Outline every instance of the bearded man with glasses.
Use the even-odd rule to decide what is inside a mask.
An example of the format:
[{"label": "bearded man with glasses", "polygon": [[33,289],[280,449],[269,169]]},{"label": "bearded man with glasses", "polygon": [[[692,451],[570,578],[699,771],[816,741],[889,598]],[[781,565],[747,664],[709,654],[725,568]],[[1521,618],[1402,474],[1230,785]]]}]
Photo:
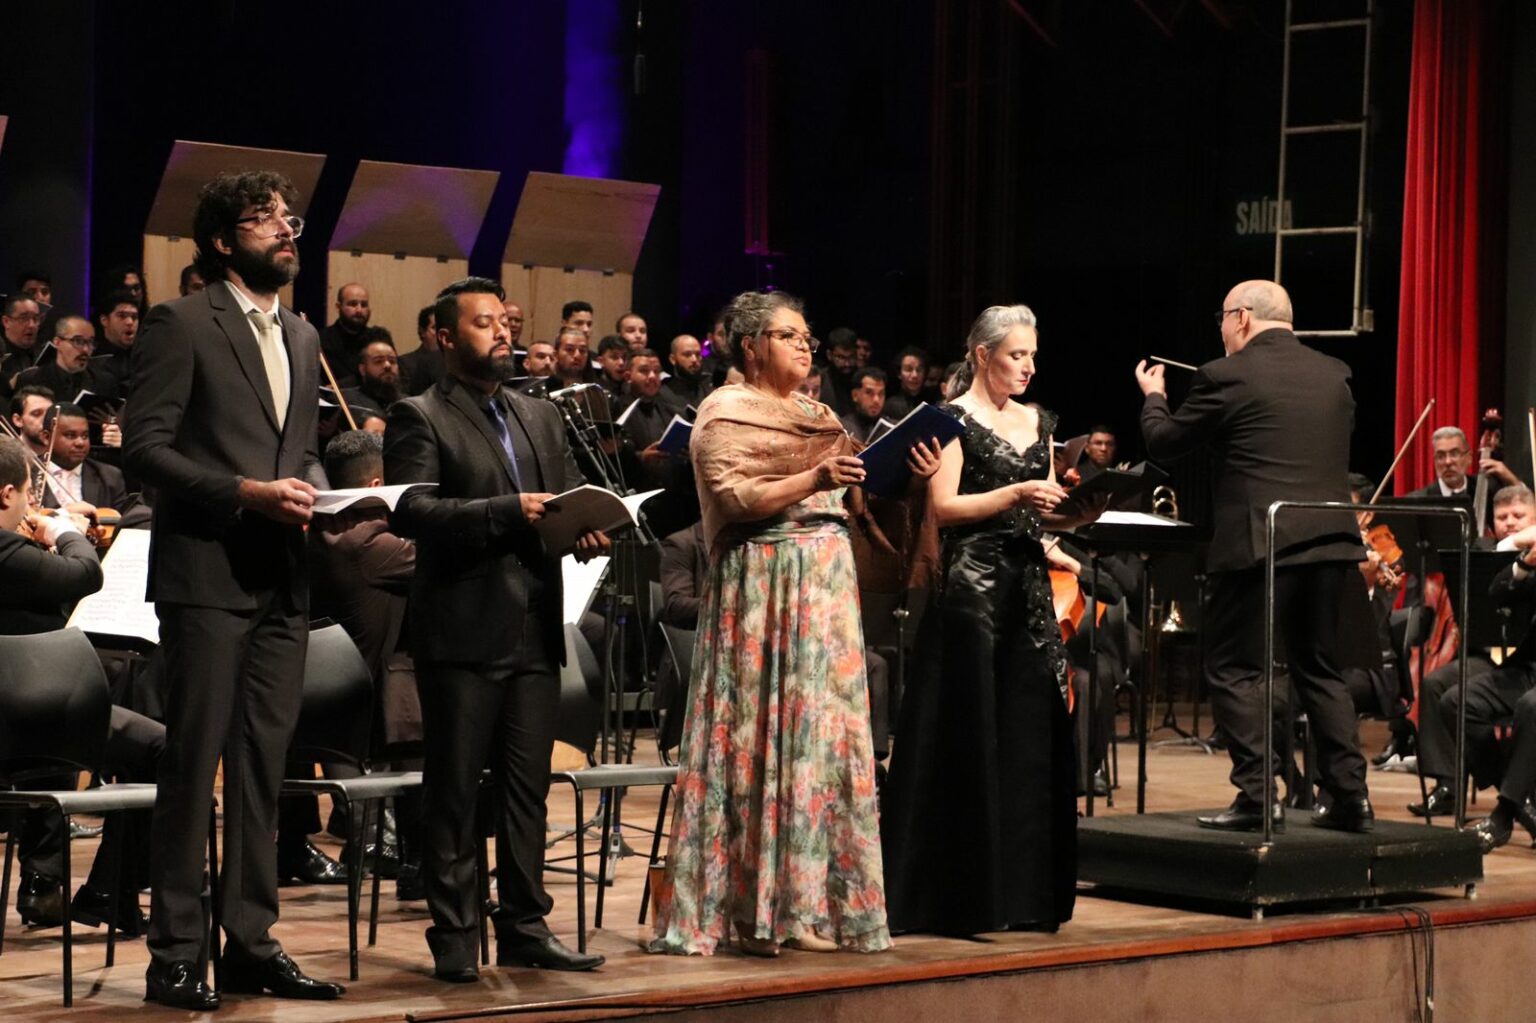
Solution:
[{"label": "bearded man with glasses", "polygon": [[344,988],[305,977],[269,932],[277,917],[276,808],[285,757],[299,712],[308,632],[308,594],[304,533],[317,487],[325,485],[317,450],[318,335],[314,328],[278,303],[278,290],[296,277],[301,220],[289,211],[295,190],[284,176],[269,171],[222,175],[202,188],[193,226],[197,268],[208,287],[151,309],[131,352],[134,388],[124,419],[124,454],[129,471],[157,491],[147,597],[155,602],[169,683],[166,743],[152,825],[154,849],[147,999],[194,1011],[218,1008],[220,995],[208,987],[198,965],[206,936],[201,905],[205,835],[219,761],[223,763],[224,854],[219,888],[225,936],[223,991],[300,998],[336,998]]}]

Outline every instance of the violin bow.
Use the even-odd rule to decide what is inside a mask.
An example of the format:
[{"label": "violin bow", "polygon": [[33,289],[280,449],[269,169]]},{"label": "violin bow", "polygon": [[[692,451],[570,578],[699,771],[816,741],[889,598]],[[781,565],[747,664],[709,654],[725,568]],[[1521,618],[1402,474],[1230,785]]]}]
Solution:
[{"label": "violin bow", "polygon": [[351,430],[356,431],[359,427],[343,395],[326,357],[323,350],[317,352],[321,366],[339,405],[348,423]]},{"label": "violin bow", "polygon": [[[1368,504],[1374,505],[1388,484],[1419,430],[1422,426],[1435,404],[1437,399],[1431,398],[1426,405],[1398,451],[1386,474],[1378,485]],[[1535,417],[1532,423],[1536,423]]]}]

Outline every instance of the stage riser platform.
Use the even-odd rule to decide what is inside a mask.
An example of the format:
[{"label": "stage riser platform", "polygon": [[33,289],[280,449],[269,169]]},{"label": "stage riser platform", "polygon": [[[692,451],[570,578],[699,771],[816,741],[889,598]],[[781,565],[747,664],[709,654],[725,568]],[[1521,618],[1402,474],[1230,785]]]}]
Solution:
[{"label": "stage riser platform", "polygon": [[[1240,1019],[1247,1023],[1359,1023],[1364,1020],[1419,1019],[1425,958],[1422,934],[1416,931],[1303,941],[1238,950],[1164,955],[1085,966],[899,984],[665,1012],[665,1019],[679,1023],[781,1023],[787,1019],[860,1023],[968,1020],[1086,1020],[1092,1023],[1141,1023],[1203,1019]],[[1438,1019],[1486,1022],[1524,1020],[1531,964],[1536,962],[1536,920],[1439,928],[1435,932],[1435,1010]],[[612,1013],[571,1013],[500,1015],[478,1019],[535,1021],[654,1018],[655,1011]]]},{"label": "stage riser platform", "polygon": [[1475,884],[1483,879],[1483,858],[1474,835],[1450,829],[1381,820],[1370,834],[1355,834],[1317,828],[1298,812],[1266,849],[1257,833],[1234,833],[1201,828],[1195,823],[1196,814],[1215,810],[1116,816],[1082,821],[1079,830],[1079,879],[1100,886],[1098,894],[1112,898],[1118,890],[1153,898],[1199,899],[1213,905],[1252,909],[1284,904],[1367,899]]}]

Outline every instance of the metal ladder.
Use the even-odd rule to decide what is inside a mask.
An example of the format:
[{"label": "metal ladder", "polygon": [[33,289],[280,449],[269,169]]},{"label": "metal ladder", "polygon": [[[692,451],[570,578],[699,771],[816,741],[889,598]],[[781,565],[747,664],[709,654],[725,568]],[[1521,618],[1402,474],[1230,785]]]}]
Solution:
[{"label": "metal ladder", "polygon": [[[1355,219],[1351,225],[1294,227],[1282,213],[1276,225],[1274,279],[1282,283],[1286,239],[1311,236],[1352,235],[1354,240],[1352,311],[1348,329],[1296,330],[1296,335],[1319,337],[1350,337],[1374,330],[1374,313],[1365,300],[1365,264],[1370,225],[1366,204],[1369,137],[1369,116],[1374,0],[1364,0],[1364,15],[1359,17],[1303,22],[1293,21],[1293,0],[1287,0],[1286,7],[1280,129],[1278,184],[1276,210],[1287,211],[1287,175],[1290,140],[1296,136],[1353,132],[1359,137]],[[1334,31],[1363,28],[1363,40],[1360,111],[1358,120],[1305,125],[1290,124],[1292,45],[1297,33]]]}]

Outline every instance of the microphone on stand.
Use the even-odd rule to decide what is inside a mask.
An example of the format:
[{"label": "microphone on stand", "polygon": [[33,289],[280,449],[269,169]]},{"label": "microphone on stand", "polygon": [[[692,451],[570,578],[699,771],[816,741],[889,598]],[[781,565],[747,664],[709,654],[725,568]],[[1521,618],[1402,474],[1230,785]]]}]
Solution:
[{"label": "microphone on stand", "polygon": [[547,393],[549,399],[556,400],[572,396],[586,390],[601,386],[597,383],[585,382],[576,384]]}]

